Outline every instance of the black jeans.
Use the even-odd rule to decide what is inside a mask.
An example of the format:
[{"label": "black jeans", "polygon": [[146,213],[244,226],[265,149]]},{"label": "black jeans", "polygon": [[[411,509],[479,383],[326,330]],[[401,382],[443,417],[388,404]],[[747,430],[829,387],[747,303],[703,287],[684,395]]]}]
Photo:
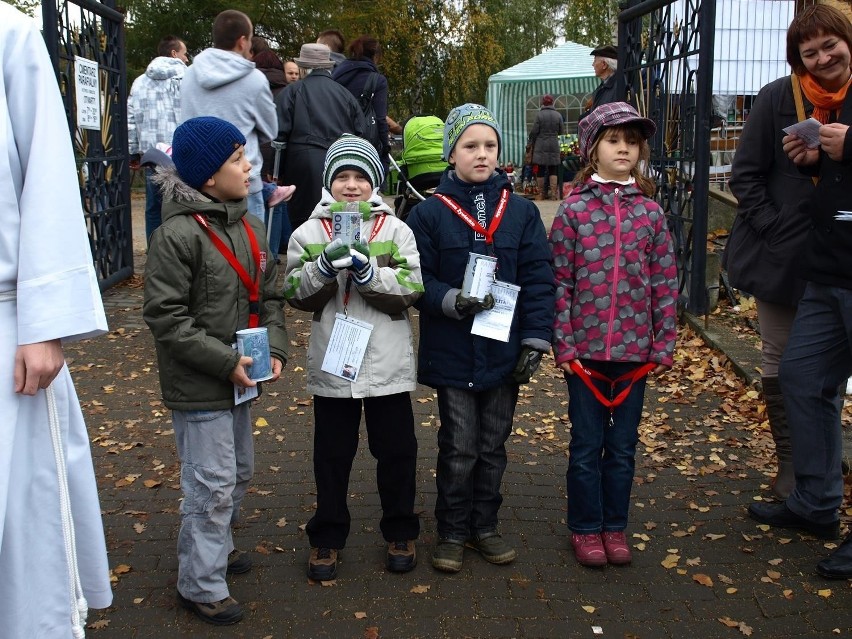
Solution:
[{"label": "black jeans", "polygon": [[409,392],[392,395],[359,399],[314,396],[315,427],[313,463],[317,495],[317,509],[306,528],[311,546],[338,549],[343,548],[349,533],[351,518],[347,504],[347,497],[350,473],[358,445],[362,402],[370,452],[377,461],[377,485],[383,512],[380,527],[386,542],[416,539],[419,534],[419,518],[414,512],[417,448],[412,407]]},{"label": "black jeans", "polygon": [[511,431],[519,387],[514,383],[483,391],[471,391],[447,387],[437,388],[441,424],[438,432],[437,495],[435,513],[439,537],[459,541],[496,530],[502,497],[500,488],[507,461],[505,443]]}]

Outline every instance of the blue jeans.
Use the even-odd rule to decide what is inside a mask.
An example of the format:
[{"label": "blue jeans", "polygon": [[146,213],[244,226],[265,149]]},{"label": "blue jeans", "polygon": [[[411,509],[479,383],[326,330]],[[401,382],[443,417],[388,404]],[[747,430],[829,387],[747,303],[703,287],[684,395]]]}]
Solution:
[{"label": "blue jeans", "polygon": [[247,197],[247,209],[249,213],[258,217],[261,221],[265,223],[266,217],[266,211],[263,191],[260,190],[254,193],[249,193]]},{"label": "blue jeans", "polygon": [[852,374],[852,290],[816,284],[809,281],[799,305],[779,370],[779,377],[790,429],[796,485],[786,502],[789,509],[800,516],[818,523],[831,523],[838,520],[838,511],[843,498],[841,412],[846,381]]},{"label": "blue jeans", "polygon": [[[565,374],[569,396],[569,416],[571,423],[571,434],[569,446],[569,465],[566,473],[567,495],[567,521],[569,529],[574,533],[585,534],[607,531],[622,531],[627,527],[630,496],[633,482],[638,429],[644,402],[645,376],[636,382],[622,404],[612,412],[595,398],[592,392],[576,374]],[[583,366],[613,379],[639,368],[638,363],[606,362],[582,360]],[[626,388],[629,382],[619,382],[612,394],[609,383],[592,380],[605,397],[612,398]]]},{"label": "blue jeans", "polygon": [[275,206],[273,210],[271,234],[269,243],[271,256],[273,259],[279,254],[286,254],[290,236],[292,233],[286,202],[282,202]]},{"label": "blue jeans", "polygon": [[438,434],[437,493],[435,511],[438,537],[463,542],[473,537],[497,530],[498,512],[503,500],[500,490],[503,475],[507,465],[505,443],[511,431],[519,387],[516,383],[477,392],[448,387],[437,388],[439,412],[441,423]]},{"label": "blue jeans", "polygon": [[159,189],[153,182],[151,178],[154,172],[152,168],[146,166],[145,173],[145,191],[146,195],[145,218],[146,243],[149,244],[151,235],[162,223],[161,211],[162,205],[162,195]]},{"label": "blue jeans", "polygon": [[249,402],[227,410],[203,411],[173,411],[172,418],[177,450],[181,465],[181,487],[184,497],[181,507],[181,522],[177,547],[179,566],[177,587],[183,597],[195,602],[215,602],[229,596],[226,575],[228,554],[234,549],[231,528],[238,520],[241,503],[254,472],[254,453]]}]

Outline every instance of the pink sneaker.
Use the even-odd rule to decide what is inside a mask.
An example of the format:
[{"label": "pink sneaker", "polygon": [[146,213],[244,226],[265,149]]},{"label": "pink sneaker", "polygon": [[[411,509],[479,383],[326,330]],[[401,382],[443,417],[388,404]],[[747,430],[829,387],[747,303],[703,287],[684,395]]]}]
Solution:
[{"label": "pink sneaker", "polygon": [[267,201],[267,207],[273,207],[284,201],[288,201],[292,196],[296,188],[294,185],[278,186],[275,191],[270,195]]},{"label": "pink sneaker", "polygon": [[588,566],[604,566],[607,562],[607,555],[600,534],[581,534],[573,533],[571,539],[572,546],[577,560],[581,565]]},{"label": "pink sneaker", "polygon": [[609,563],[615,565],[622,565],[631,563],[632,556],[624,531],[605,531],[602,535],[606,558]]}]

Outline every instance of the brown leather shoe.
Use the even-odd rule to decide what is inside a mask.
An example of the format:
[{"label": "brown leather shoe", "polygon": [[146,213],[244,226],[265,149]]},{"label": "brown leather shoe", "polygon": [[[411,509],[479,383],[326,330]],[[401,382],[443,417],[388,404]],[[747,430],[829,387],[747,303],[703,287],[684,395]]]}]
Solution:
[{"label": "brown leather shoe", "polygon": [[230,596],[216,602],[207,603],[203,602],[194,602],[182,596],[180,592],[177,592],[177,599],[181,606],[192,612],[201,619],[206,622],[215,625],[228,625],[236,623],[242,620],[244,614],[242,608],[238,602]]}]

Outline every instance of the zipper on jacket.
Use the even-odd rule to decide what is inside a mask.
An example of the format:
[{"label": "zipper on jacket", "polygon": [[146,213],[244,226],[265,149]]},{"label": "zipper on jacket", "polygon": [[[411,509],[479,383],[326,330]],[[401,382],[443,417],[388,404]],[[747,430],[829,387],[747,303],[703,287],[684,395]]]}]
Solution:
[{"label": "zipper on jacket", "polygon": [[606,356],[608,361],[611,357],[611,350],[613,330],[613,326],[616,310],[617,289],[619,278],[619,266],[621,249],[620,236],[620,211],[619,202],[620,190],[616,186],[613,197],[614,207],[615,225],[614,244],[615,252],[613,268],[613,276],[611,294],[611,304],[606,343]]}]

